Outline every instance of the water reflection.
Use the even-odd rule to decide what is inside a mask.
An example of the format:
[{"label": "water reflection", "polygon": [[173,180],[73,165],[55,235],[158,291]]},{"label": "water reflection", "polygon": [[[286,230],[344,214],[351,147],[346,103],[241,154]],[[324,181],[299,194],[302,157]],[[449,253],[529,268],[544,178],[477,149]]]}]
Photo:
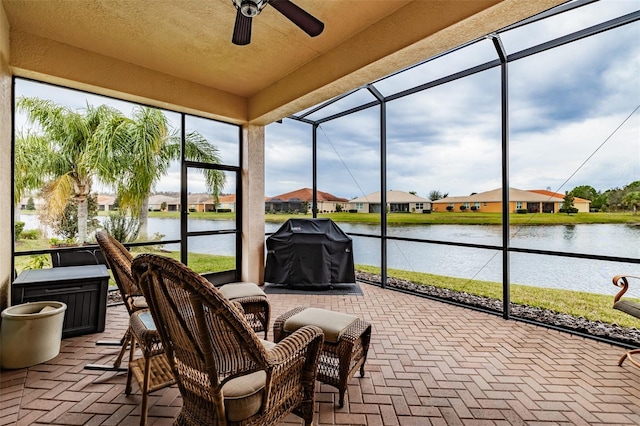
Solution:
[{"label": "water reflection", "polygon": [[568,240],[572,239],[575,235],[575,225],[564,225],[564,235],[563,233],[564,238]]}]

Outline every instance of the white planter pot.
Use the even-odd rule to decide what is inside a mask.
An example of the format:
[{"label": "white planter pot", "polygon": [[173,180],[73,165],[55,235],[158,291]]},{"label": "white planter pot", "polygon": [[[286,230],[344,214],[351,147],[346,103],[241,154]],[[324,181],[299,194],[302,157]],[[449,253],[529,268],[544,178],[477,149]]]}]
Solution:
[{"label": "white planter pot", "polygon": [[64,320],[64,314],[67,308],[66,303],[55,301],[41,301],[21,304],[9,307],[1,312],[2,320],[0,331],[0,356],[2,369],[15,369],[27,367],[48,361],[59,354]]}]

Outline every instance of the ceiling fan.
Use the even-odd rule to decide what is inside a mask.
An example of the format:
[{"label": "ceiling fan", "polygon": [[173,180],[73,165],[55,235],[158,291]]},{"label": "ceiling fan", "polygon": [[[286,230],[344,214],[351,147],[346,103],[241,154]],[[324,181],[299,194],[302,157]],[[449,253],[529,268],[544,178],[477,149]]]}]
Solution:
[{"label": "ceiling fan", "polygon": [[324,24],[319,20],[298,6],[288,0],[232,0],[233,3],[237,10],[232,42],[237,45],[246,45],[250,43],[251,33],[252,18],[258,15],[266,5],[270,5],[287,18],[312,37],[321,34],[324,28]]}]

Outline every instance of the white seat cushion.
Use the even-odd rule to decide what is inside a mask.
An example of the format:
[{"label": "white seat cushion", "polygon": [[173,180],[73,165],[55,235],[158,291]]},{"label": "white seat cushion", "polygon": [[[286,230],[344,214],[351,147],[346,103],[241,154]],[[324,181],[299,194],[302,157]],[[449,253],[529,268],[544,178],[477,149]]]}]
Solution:
[{"label": "white seat cushion", "polygon": [[266,350],[270,350],[274,348],[276,345],[276,343],[261,339],[259,339],[261,343],[262,343]]},{"label": "white seat cushion", "polygon": [[222,388],[223,395],[227,420],[231,422],[241,421],[250,417],[258,413],[261,407],[266,379],[266,371],[259,371],[253,373],[235,378],[228,381]]},{"label": "white seat cushion", "polygon": [[[256,414],[261,408],[264,387],[266,383],[266,374],[263,370],[254,373],[239,377],[231,380],[222,387],[226,413],[228,421],[241,421]],[[261,343],[269,350],[275,347],[275,343],[260,339]]]},{"label": "white seat cushion", "polygon": [[248,282],[239,282],[237,283],[232,283],[226,284],[218,288],[221,293],[229,300],[232,300],[243,297],[251,297],[262,296],[266,297],[266,294],[264,292],[257,284]]},{"label": "white seat cushion", "polygon": [[148,304],[144,296],[133,297],[133,307],[136,309],[141,309],[148,308]]},{"label": "white seat cushion", "polygon": [[286,320],[283,327],[285,331],[290,333],[306,325],[312,325],[320,327],[323,331],[325,341],[337,343],[343,333],[352,323],[358,319],[356,316],[328,310],[316,308],[308,308]]}]

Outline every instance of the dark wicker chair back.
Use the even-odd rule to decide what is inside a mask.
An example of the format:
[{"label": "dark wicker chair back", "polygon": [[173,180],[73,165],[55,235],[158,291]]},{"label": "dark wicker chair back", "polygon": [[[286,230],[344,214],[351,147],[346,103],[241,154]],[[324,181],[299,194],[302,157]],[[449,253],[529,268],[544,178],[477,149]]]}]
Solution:
[{"label": "dark wicker chair back", "polygon": [[[145,253],[134,259],[132,268],[146,298],[182,395],[184,405],[176,424],[276,424],[292,411],[310,424],[313,418],[314,385],[317,363],[323,338],[321,329],[308,326],[293,338],[268,350],[246,320],[240,304],[228,301],[211,283],[184,265],[170,258]],[[258,412],[248,418],[232,420],[234,415],[226,411],[223,388],[229,381],[259,371],[265,371],[266,377],[261,406]]]},{"label": "dark wicker chair back", "polygon": [[[105,231],[97,231],[96,236],[97,241],[118,286],[121,296],[130,316],[129,326],[121,341],[122,347],[118,356],[114,362],[114,367],[119,367],[127,346],[130,346],[130,353],[125,394],[129,394],[132,390],[131,383],[134,376],[139,385],[142,397],[140,424],[145,425],[147,420],[148,394],[156,390],[172,385],[175,381],[172,375],[162,347],[160,336],[154,325],[142,320],[143,315],[147,314],[148,305],[132,273],[132,255],[122,244]],[[135,360],[135,355],[137,346],[141,351],[143,356]]]},{"label": "dark wicker chair back", "polygon": [[137,284],[132,274],[131,265],[133,257],[129,251],[118,241],[105,231],[96,231],[96,238],[101,251],[107,263],[113,274],[114,279],[117,285],[129,314],[145,306],[145,304],[141,304],[138,308],[135,303],[136,299],[142,297],[142,293]]}]

